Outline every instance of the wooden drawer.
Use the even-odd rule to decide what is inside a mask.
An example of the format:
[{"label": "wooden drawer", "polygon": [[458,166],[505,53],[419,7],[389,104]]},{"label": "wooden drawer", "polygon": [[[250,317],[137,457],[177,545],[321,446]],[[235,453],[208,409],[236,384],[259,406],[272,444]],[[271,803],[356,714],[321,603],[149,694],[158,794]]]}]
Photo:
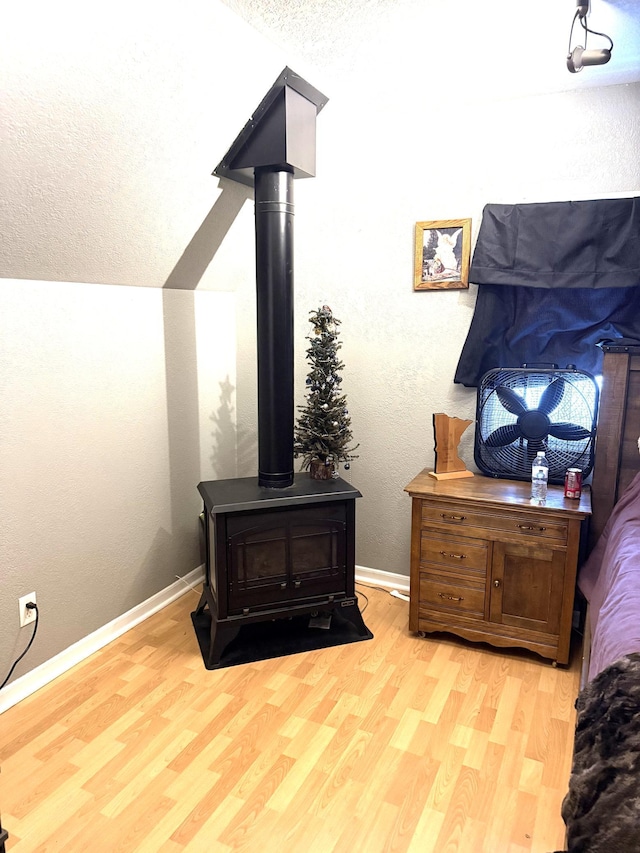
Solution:
[{"label": "wooden drawer", "polygon": [[449,576],[432,572],[420,572],[420,592],[419,596],[420,610],[424,608],[480,619],[484,619],[485,597],[485,586],[484,581],[476,581],[471,579],[453,578]]},{"label": "wooden drawer", "polygon": [[487,531],[498,531],[513,538],[526,537],[545,540],[560,544],[566,544],[568,528],[567,522],[539,513],[516,513],[483,511],[468,505],[462,505],[458,508],[450,503],[434,501],[422,501],[422,524],[435,524],[441,527],[458,528],[469,536],[487,537]]},{"label": "wooden drawer", "polygon": [[442,566],[447,566],[464,573],[469,572],[485,577],[486,572],[488,553],[488,543],[478,540],[471,540],[460,537],[449,537],[422,530],[421,537],[420,558],[422,562],[427,562]]}]

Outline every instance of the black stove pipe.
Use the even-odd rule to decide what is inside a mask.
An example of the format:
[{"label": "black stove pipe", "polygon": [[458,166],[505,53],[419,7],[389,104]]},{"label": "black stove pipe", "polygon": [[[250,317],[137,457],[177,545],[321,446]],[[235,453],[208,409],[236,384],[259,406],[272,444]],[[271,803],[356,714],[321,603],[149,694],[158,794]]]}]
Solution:
[{"label": "black stove pipe", "polygon": [[259,485],[268,488],[284,488],[293,484],[294,398],[293,277],[293,173],[277,167],[255,168],[255,210],[258,374],[258,425]]}]

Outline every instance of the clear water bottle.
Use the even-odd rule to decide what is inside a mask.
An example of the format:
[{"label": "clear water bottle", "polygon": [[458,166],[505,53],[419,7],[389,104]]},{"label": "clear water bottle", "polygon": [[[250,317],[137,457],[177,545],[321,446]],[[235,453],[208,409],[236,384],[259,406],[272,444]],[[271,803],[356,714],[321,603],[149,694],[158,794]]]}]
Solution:
[{"label": "clear water bottle", "polygon": [[533,503],[544,503],[547,497],[547,493],[549,466],[543,451],[537,453],[532,465],[531,492],[531,498]]}]

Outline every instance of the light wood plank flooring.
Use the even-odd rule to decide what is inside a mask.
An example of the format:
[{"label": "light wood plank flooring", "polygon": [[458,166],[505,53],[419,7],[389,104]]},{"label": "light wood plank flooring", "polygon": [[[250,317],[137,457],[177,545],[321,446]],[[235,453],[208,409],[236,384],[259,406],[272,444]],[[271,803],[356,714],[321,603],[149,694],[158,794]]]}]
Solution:
[{"label": "light wood plank flooring", "polygon": [[216,671],[205,670],[189,617],[198,599],[189,593],[0,717],[0,811],[10,838],[6,849],[20,853],[59,851],[66,853],[161,853],[250,851],[254,853],[371,853],[399,851],[418,853],[546,853],[563,848],[561,808],[570,768],[579,667],[577,650],[569,669],[556,668],[532,655],[476,646],[444,636],[421,639],[408,632],[408,604],[379,590],[358,586],[370,600],[363,617],[375,635],[373,640]]}]

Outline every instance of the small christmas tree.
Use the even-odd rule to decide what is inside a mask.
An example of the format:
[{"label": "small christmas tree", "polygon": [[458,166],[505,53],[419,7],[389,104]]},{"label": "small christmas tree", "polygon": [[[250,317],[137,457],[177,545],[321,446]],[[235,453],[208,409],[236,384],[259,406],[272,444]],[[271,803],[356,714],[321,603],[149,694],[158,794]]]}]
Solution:
[{"label": "small christmas tree", "polygon": [[307,405],[297,407],[300,413],[295,427],[294,444],[295,457],[303,456],[302,469],[311,469],[311,475],[319,479],[338,477],[338,464],[343,461],[347,469],[357,446],[349,447],[353,440],[345,395],[340,390],[342,378],[338,372],[345,367],[337,356],[342,344],[337,341],[339,320],[334,317],[329,306],[325,305],[311,313],[309,322],[313,324],[313,332],[306,337],[311,342],[306,353],[311,368],[306,379]]}]

